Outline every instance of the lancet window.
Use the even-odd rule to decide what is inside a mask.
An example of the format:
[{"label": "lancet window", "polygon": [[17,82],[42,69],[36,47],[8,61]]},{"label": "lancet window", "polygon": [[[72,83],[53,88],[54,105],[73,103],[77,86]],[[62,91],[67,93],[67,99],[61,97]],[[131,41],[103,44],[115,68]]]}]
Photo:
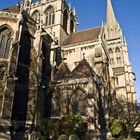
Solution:
[{"label": "lancet window", "polygon": [[12,41],[11,34],[12,34],[10,29],[6,27],[5,27],[1,29],[0,30],[0,58],[8,58],[9,54],[9,52],[11,44],[11,39]]},{"label": "lancet window", "polygon": [[109,52],[110,55],[111,53],[112,55],[113,51],[110,47]]},{"label": "lancet window", "polygon": [[55,14],[54,9],[51,5],[46,11],[46,25],[48,26],[49,25],[53,25],[55,22]]},{"label": "lancet window", "polygon": [[39,11],[35,11],[32,16],[34,20],[35,21],[37,22],[35,23],[40,23],[40,15]]},{"label": "lancet window", "polygon": [[119,53],[120,51],[121,50],[117,47],[115,50],[116,53]]},{"label": "lancet window", "polygon": [[75,21],[71,20],[70,28],[70,32],[73,33],[74,29],[74,22]]},{"label": "lancet window", "polygon": [[86,96],[84,92],[80,89],[77,89],[74,93],[71,99],[71,102],[72,114],[78,114],[84,116],[85,114],[86,105],[85,100]]},{"label": "lancet window", "polygon": [[68,18],[68,14],[67,10],[64,11],[63,22],[63,27],[66,32],[67,32],[67,28]]},{"label": "lancet window", "polygon": [[121,57],[117,57],[116,59],[118,64],[121,64],[122,62]]}]

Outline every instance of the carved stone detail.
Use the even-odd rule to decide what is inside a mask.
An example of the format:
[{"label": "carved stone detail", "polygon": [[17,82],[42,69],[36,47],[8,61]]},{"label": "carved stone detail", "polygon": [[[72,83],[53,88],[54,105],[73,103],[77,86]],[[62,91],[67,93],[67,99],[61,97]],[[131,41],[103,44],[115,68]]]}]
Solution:
[{"label": "carved stone detail", "polygon": [[0,18],[7,19],[17,20],[16,21],[18,20],[18,15],[13,13],[11,13],[0,11]]}]

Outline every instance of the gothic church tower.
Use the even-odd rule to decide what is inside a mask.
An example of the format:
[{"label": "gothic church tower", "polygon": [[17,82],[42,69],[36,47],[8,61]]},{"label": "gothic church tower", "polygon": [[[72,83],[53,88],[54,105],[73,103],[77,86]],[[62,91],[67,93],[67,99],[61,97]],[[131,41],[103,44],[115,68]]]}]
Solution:
[{"label": "gothic church tower", "polygon": [[133,72],[132,73],[132,68],[131,64],[129,60],[128,52],[127,43],[122,33],[122,30],[115,16],[112,5],[111,0],[107,0],[107,8],[106,27],[106,32],[109,55],[110,55],[111,66],[113,70],[113,74],[115,79],[115,83],[116,93],[117,97],[122,96],[120,97],[125,96],[129,101],[134,102],[136,101],[135,95],[134,82],[135,76]]},{"label": "gothic church tower", "polygon": [[57,38],[60,45],[62,43],[67,36],[71,33],[76,31],[76,15],[75,10],[71,8],[70,3],[68,6],[68,3],[64,0],[41,0],[40,2],[32,3],[31,8],[30,14],[36,22],[40,25],[48,32],[54,37],[52,38]]}]

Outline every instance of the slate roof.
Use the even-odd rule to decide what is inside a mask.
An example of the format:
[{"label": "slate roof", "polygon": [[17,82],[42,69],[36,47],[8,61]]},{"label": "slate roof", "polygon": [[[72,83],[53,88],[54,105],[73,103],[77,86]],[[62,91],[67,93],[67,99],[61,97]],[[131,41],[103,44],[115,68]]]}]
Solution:
[{"label": "slate roof", "polygon": [[20,11],[20,7],[18,6],[11,6],[13,7],[6,8],[1,11],[3,11],[15,13],[19,13]]},{"label": "slate roof", "polygon": [[86,30],[85,30],[78,32],[70,34],[64,41],[62,44],[62,46],[70,45],[75,44],[76,44],[89,41],[98,39],[101,29],[101,27],[96,27],[98,28],[94,28]]}]

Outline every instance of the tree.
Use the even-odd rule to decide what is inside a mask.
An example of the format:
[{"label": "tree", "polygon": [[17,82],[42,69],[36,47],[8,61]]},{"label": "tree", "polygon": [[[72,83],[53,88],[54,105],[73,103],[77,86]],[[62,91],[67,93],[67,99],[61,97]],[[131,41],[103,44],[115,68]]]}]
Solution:
[{"label": "tree", "polygon": [[110,116],[111,116],[116,119],[120,120],[120,122],[124,123],[126,126],[128,135],[127,136],[129,139],[132,135],[132,132],[134,132],[135,128],[138,127],[139,123],[140,125],[140,113],[138,109],[138,105],[137,107],[136,103],[129,102],[126,98],[122,97],[118,97],[120,98],[114,98],[112,101],[112,107],[110,112]]}]

